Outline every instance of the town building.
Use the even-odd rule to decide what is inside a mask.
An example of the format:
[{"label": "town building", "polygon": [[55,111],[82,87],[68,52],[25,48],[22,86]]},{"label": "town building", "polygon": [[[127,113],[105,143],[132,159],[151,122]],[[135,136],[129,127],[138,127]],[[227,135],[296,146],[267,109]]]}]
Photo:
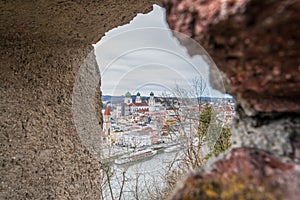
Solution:
[{"label": "town building", "polygon": [[151,135],[146,133],[140,132],[128,132],[130,133],[125,133],[120,137],[118,139],[118,144],[122,146],[125,146],[133,148],[137,148],[145,146],[150,146],[151,144]]},{"label": "town building", "polygon": [[138,92],[136,96],[135,104],[136,103],[142,103],[141,96],[139,92]]},{"label": "town building", "polygon": [[158,106],[161,106],[161,104],[157,105],[156,104],[153,91],[150,93],[148,103],[146,99],[143,102],[141,95],[139,91],[136,95],[135,102],[130,92],[127,92],[124,97],[124,103],[121,103],[116,106],[116,116],[119,117],[124,117],[137,113],[154,112],[157,110],[159,110]]},{"label": "town building", "polygon": [[232,123],[233,118],[235,114],[233,106],[230,105],[230,103],[227,103],[227,105],[219,106],[217,109],[217,118],[225,124],[223,125],[228,125]]},{"label": "town building", "polygon": [[144,102],[140,102],[142,103],[133,103],[129,104],[131,114],[132,113],[139,112],[144,111],[142,112],[147,112],[149,111],[149,107],[148,103]]},{"label": "town building", "polygon": [[152,92],[150,93],[149,106],[149,110],[150,112],[154,112],[156,109],[155,108],[155,104],[154,93]]},{"label": "town building", "polygon": [[103,117],[103,126],[101,134],[102,143],[110,146],[111,144],[111,133],[112,129],[111,116],[109,108],[107,107],[104,112]]},{"label": "town building", "polygon": [[117,105],[116,108],[116,113],[117,117],[122,117],[130,115],[130,107],[125,103],[121,103]]},{"label": "town building", "polygon": [[132,97],[130,92],[128,92],[125,94],[124,103],[128,105],[132,103]]}]

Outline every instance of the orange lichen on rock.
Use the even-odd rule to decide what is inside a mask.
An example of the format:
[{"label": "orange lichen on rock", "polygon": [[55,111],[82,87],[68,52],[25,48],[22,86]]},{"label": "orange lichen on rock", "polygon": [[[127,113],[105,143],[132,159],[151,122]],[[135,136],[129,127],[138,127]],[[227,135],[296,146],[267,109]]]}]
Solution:
[{"label": "orange lichen on rock", "polygon": [[213,168],[210,172],[195,172],[189,176],[187,178],[182,186],[175,193],[172,198],[173,200],[184,199],[192,200],[193,199],[226,199],[230,200],[235,199],[266,199],[270,200],[281,199],[296,199],[300,195],[300,191],[293,189],[300,186],[300,181],[296,178],[300,176],[300,171],[292,164],[284,163],[276,159],[269,154],[261,150],[246,148],[240,148],[231,151],[225,159],[215,162]]}]

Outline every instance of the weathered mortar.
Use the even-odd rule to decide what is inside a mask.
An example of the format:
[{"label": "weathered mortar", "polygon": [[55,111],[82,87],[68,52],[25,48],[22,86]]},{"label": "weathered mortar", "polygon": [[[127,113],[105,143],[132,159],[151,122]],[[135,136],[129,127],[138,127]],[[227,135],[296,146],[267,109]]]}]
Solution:
[{"label": "weathered mortar", "polygon": [[[99,174],[99,163],[81,142],[74,125],[72,109],[72,95],[74,82],[80,66],[92,49],[91,44],[97,42],[105,32],[115,27],[129,22],[137,13],[150,11],[153,3],[158,1],[125,1],[109,0],[88,2],[84,1],[70,1],[66,0],[54,1],[50,0],[28,1],[0,1],[1,14],[0,41],[1,66],[0,71],[0,97],[1,101],[0,110],[0,150],[1,160],[0,171],[1,175],[0,188],[0,199],[100,199]],[[93,97],[99,100],[100,92]],[[99,106],[93,105],[96,110],[100,111]]]}]

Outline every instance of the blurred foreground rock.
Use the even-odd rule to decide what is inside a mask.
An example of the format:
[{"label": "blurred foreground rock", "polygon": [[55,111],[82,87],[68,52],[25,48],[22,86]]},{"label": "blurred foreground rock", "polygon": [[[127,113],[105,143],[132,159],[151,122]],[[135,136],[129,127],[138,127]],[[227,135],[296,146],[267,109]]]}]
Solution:
[{"label": "blurred foreground rock", "polygon": [[300,49],[300,30],[299,26],[300,18],[300,1],[296,0],[283,1],[279,0],[267,0],[263,1],[257,0],[164,0],[164,6],[167,11],[167,19],[170,29],[184,33],[197,41],[205,48],[212,57],[219,69],[226,74],[232,88],[235,96],[245,104],[257,111],[269,112],[273,111],[280,112],[300,112],[300,59],[299,55]]},{"label": "blurred foreground rock", "polygon": [[[173,199],[237,199],[241,198],[248,199],[297,199],[300,175],[297,169],[300,157],[300,27],[300,1],[296,0],[283,1],[276,0],[163,0],[163,5],[166,9],[166,18],[171,29],[183,33],[196,40],[210,55],[215,63],[208,63],[212,65],[216,65],[219,71],[211,68],[211,84],[217,89],[224,83],[228,93],[233,94],[236,104],[237,118],[233,124],[233,148],[248,147],[234,150],[228,154],[226,159],[221,159],[214,163],[215,170],[208,173],[202,172],[191,175],[175,194]],[[187,40],[175,34],[179,40],[188,50],[191,55],[202,54],[199,50],[189,44]]]},{"label": "blurred foreground rock", "polygon": [[[100,174],[100,164],[96,157],[92,156],[78,134],[73,117],[73,89],[80,67],[88,55],[93,54],[91,44],[96,43],[108,30],[127,23],[140,12],[149,12],[156,1],[125,1],[111,0],[95,1],[63,0],[48,0],[26,1],[18,0],[14,1],[0,1],[1,18],[0,39],[0,131],[0,199],[101,199]],[[92,95],[84,98],[89,98],[91,102],[97,102],[85,106],[100,114],[101,107],[100,98],[100,75],[95,64],[85,73],[99,77],[92,89],[99,90]],[[100,115],[95,114],[97,118],[96,125],[100,126],[102,120]],[[77,95],[85,95],[84,90],[92,88],[82,88],[83,92]],[[85,130],[86,136],[90,134],[89,130]],[[82,78],[82,82],[87,81]]]},{"label": "blurred foreground rock", "polygon": [[300,195],[300,169],[298,165],[284,163],[276,159],[269,154],[261,150],[248,148],[240,148],[232,150],[224,159],[215,162],[210,169],[196,172],[190,175],[178,189],[172,198],[174,200],[184,199],[188,200],[199,199],[226,199],[230,200],[239,199],[263,199],[267,200],[280,199],[285,199],[298,200]]}]

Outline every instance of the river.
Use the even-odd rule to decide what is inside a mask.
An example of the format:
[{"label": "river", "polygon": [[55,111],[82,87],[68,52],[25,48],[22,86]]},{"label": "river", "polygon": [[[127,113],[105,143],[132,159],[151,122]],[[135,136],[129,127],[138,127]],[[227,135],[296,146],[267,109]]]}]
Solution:
[{"label": "river", "polygon": [[[161,152],[148,159],[138,162],[128,164],[120,165],[110,164],[110,171],[112,174],[110,175],[111,191],[107,182],[101,187],[104,189],[103,194],[103,199],[107,200],[114,199],[119,199],[120,193],[122,187],[122,183],[124,180],[124,185],[122,194],[120,199],[124,200],[139,199],[139,200],[148,199],[153,195],[159,193],[166,186],[165,179],[170,163],[178,158],[179,158],[179,153],[175,152],[165,153],[166,152]],[[125,180],[123,174],[125,172]],[[105,178],[104,182],[108,180]],[[114,198],[113,199],[111,193],[112,193]]]}]

